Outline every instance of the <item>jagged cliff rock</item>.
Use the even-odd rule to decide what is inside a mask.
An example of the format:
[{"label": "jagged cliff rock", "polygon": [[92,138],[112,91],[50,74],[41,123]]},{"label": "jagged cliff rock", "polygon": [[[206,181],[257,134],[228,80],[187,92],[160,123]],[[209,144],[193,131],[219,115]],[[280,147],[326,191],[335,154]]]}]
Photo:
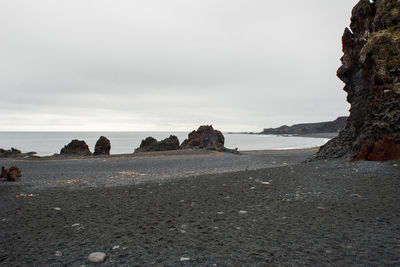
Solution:
[{"label": "jagged cliff rock", "polygon": [[188,148],[196,148],[212,150],[223,151],[225,150],[224,143],[225,143],[225,139],[223,135],[220,131],[216,130],[210,125],[204,125],[199,127],[197,131],[193,131],[188,135],[188,139],[184,140],[182,144],[181,143],[181,148],[185,149]]},{"label": "jagged cliff rock", "polygon": [[95,145],[95,150],[93,154],[93,155],[97,156],[98,155],[110,155],[111,144],[109,139],[103,136],[101,136],[98,140]]},{"label": "jagged cliff rock", "polygon": [[172,135],[169,136],[169,137],[163,140],[159,141],[152,137],[147,137],[146,139],[142,140],[139,148],[135,149],[135,152],[142,152],[161,151],[178,150],[179,148],[179,140],[176,136]]},{"label": "jagged cliff rock", "polygon": [[320,148],[315,158],[327,158],[347,156],[354,160],[372,160],[377,161],[395,159],[400,159],[400,0],[376,0],[372,2],[365,0],[361,0],[352,10],[350,29],[346,28],[342,38],[343,48],[342,66],[337,70],[337,75],[345,84],[344,90],[348,93],[347,100],[351,105],[349,118],[345,129],[340,132],[338,137],[333,139]]},{"label": "jagged cliff rock", "polygon": [[90,151],[88,146],[85,141],[78,140],[74,139],[76,140],[73,140],[67,145],[62,148],[60,152],[60,155],[73,155],[88,156],[93,154]]},{"label": "jagged cliff rock", "polygon": [[338,117],[336,120],[327,122],[309,123],[296,124],[291,126],[284,125],[277,128],[267,128],[262,131],[261,134],[291,134],[302,135],[306,134],[325,133],[331,133],[338,132],[344,128],[346,124],[348,117],[342,116],[344,117]]}]

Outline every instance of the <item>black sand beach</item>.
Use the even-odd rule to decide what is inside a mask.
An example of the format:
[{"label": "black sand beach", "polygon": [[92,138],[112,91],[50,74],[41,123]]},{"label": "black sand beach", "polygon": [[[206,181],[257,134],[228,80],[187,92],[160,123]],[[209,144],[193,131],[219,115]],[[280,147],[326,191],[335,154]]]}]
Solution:
[{"label": "black sand beach", "polygon": [[1,165],[17,164],[24,174],[20,182],[0,182],[1,213],[0,218],[0,266],[96,266],[86,259],[91,252],[100,251],[108,254],[103,266],[276,266],[326,265],[331,266],[400,265],[400,194],[400,161],[350,163],[344,160],[319,161],[302,164],[315,150],[293,150],[288,151],[260,151],[239,155],[202,151],[169,152],[81,159],[77,158],[58,160],[43,159],[35,160],[0,160]]}]

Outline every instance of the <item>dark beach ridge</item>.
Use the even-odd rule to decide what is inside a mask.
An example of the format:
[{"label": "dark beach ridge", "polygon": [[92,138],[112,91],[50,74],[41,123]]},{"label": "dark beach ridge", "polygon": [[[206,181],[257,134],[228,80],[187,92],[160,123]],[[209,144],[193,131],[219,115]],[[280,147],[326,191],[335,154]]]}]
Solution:
[{"label": "dark beach ridge", "polygon": [[108,255],[102,266],[205,266],[356,265],[400,265],[400,211],[399,207],[400,161],[350,163],[344,159],[302,163],[316,151],[309,149],[303,150],[247,152],[242,155],[195,150],[149,153],[92,158],[48,159],[0,159],[0,165],[18,164],[24,175],[18,182],[0,182],[1,227],[0,266],[97,266],[87,260],[89,253],[100,251]]}]

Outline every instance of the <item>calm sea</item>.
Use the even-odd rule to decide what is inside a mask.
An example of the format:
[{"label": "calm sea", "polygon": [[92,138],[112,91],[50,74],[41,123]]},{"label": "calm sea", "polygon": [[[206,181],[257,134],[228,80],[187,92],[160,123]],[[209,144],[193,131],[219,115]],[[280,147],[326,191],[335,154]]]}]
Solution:
[{"label": "calm sea", "polygon": [[[0,132],[0,148],[7,149],[13,147],[25,152],[36,151],[40,156],[51,155],[55,153],[59,153],[61,148],[73,139],[85,140],[93,153],[95,143],[101,135],[106,136],[111,142],[111,154],[116,154],[131,153],[139,146],[142,139],[151,136],[159,140],[163,139],[172,134],[177,136],[181,143],[187,136],[188,132]],[[242,151],[247,150],[281,149],[306,148],[320,146],[327,142],[329,139],[321,138],[289,137],[273,135],[225,134],[225,146],[229,148],[237,148]]]}]

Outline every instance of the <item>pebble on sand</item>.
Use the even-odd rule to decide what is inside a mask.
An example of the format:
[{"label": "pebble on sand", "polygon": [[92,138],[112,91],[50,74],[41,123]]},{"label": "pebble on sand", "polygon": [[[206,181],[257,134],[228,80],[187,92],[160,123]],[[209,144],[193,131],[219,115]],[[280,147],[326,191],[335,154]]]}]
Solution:
[{"label": "pebble on sand", "polygon": [[186,261],[190,261],[190,258],[186,257],[181,257],[180,260],[181,262]]},{"label": "pebble on sand", "polygon": [[95,263],[99,263],[104,261],[106,257],[106,254],[102,252],[95,252],[91,253],[88,257],[88,260],[91,262]]},{"label": "pebble on sand", "polygon": [[60,211],[62,209],[58,207],[54,207],[53,209],[57,211]]},{"label": "pebble on sand", "polygon": [[242,210],[238,212],[240,213],[238,214],[247,214],[249,212]]},{"label": "pebble on sand", "polygon": [[63,255],[61,251],[56,251],[55,254],[56,257],[61,257]]}]

